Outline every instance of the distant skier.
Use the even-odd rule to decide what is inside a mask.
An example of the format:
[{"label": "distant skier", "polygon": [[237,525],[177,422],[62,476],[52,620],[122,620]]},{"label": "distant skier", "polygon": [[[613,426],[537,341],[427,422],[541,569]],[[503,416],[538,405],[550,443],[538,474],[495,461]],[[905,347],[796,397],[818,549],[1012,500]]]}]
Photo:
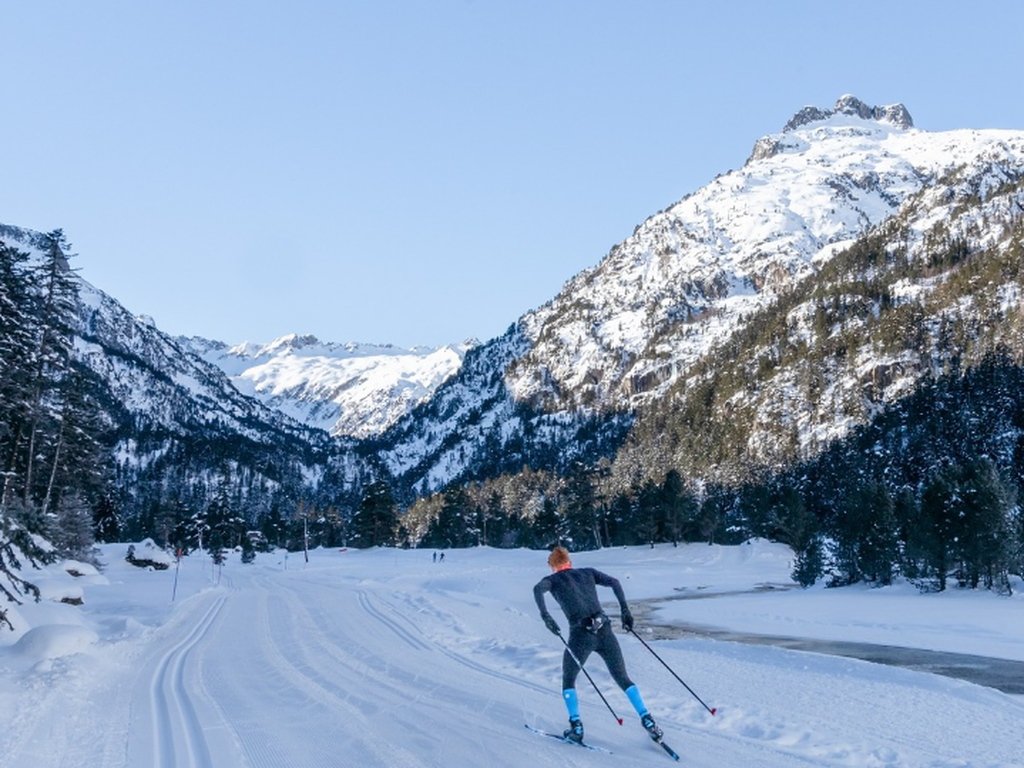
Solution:
[{"label": "distant skier", "polygon": [[637,687],[628,676],[619,644],[612,630],[610,620],[600,607],[596,586],[611,587],[619,603],[622,626],[627,631],[632,631],[633,619],[619,581],[611,576],[592,568],[573,569],[568,551],[563,547],[557,547],[549,554],[548,561],[552,574],[541,579],[534,587],[534,596],[546,627],[554,634],[561,636],[559,625],[546,609],[545,593],[550,592],[564,612],[570,628],[567,647],[562,660],[562,679],[563,697],[568,711],[570,727],[564,733],[565,738],[582,743],[584,730],[580,717],[575,683],[580,667],[593,651],[601,656],[613,678],[626,694],[652,739],[659,742],[663,734],[644,703]]}]

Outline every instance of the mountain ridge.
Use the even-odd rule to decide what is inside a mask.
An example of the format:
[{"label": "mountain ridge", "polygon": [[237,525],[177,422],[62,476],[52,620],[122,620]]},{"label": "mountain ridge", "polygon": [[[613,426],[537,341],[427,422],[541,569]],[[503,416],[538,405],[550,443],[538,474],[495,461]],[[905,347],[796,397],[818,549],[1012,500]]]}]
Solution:
[{"label": "mountain ridge", "polygon": [[[224,477],[244,477],[258,514],[303,497],[354,512],[363,488],[383,478],[402,504],[456,485],[529,471],[561,476],[600,464],[624,488],[655,471],[691,466],[694,484],[710,480],[702,457],[722,454],[724,446],[700,444],[697,458],[678,455],[680,439],[665,445],[649,414],[658,407],[685,407],[693,393],[704,393],[717,410],[697,409],[712,436],[722,423],[736,427],[740,450],[728,460],[734,473],[806,459],[914,389],[925,372],[947,361],[924,364],[921,353],[886,340],[886,355],[864,355],[853,364],[828,362],[838,373],[803,372],[828,382],[834,400],[817,402],[791,396],[785,380],[751,379],[725,403],[716,398],[709,361],[728,368],[728,352],[751,354],[742,366],[767,377],[785,357],[835,343],[825,331],[837,325],[840,340],[872,325],[859,307],[888,319],[887,306],[903,306],[939,328],[956,313],[944,304],[928,304],[931,284],[976,253],[1004,254],[1024,205],[1018,186],[1024,175],[1024,131],[962,130],[931,133],[917,128],[901,103],[877,108],[846,95],[830,110],[804,107],[779,132],[757,140],[767,151],[649,217],[596,264],[571,277],[553,299],[525,312],[498,338],[429,350],[403,350],[385,345],[332,344],[292,333],[263,346],[169,337],[90,286],[80,306],[81,358],[106,383],[119,412],[115,454],[124,467],[123,487],[149,483],[145,502],[131,503],[132,515],[147,505],[163,505],[180,480],[206,500]],[[823,298],[795,307],[766,341],[751,324],[767,322],[773,308],[829,279],[836,257],[862,252],[868,243],[881,261],[853,260],[854,288],[904,258],[927,261],[925,272],[909,270],[904,281],[879,283],[875,294],[835,298],[822,283]],[[1011,280],[998,296],[1012,314],[1020,302]],[[192,463],[170,484],[176,461]],[[979,290],[956,299],[992,301]],[[366,410],[338,403],[343,394]],[[857,316],[859,325],[843,326],[846,316]],[[391,379],[381,373],[392,362]]]},{"label": "mountain ridge", "polygon": [[[551,301],[524,314],[513,326],[523,352],[500,364],[506,402],[492,406],[494,415],[521,402],[549,414],[629,412],[661,397],[707,352],[726,342],[744,321],[875,227],[896,215],[903,204],[918,205],[919,193],[940,184],[935,196],[957,195],[956,187],[986,190],[1024,173],[1024,132],[963,130],[932,133],[914,128],[905,107],[861,108],[861,101],[845,96],[834,109],[773,136],[776,152],[727,173],[640,224],[598,264],[575,275]],[[445,424],[432,424],[426,451],[436,451],[435,467],[423,475],[437,478],[428,484],[436,488],[468,471],[480,451],[495,440],[486,412],[468,406],[462,411],[474,414],[472,424],[453,407]],[[399,475],[410,465],[395,458],[412,450],[402,442],[412,438],[423,450],[422,436],[408,426],[395,433],[385,456]],[[925,239],[924,223],[907,237]],[[486,357],[488,342],[479,352]]]},{"label": "mountain ridge", "polygon": [[438,386],[458,370],[467,351],[480,343],[473,339],[454,345],[405,349],[392,345],[322,342],[314,336],[289,334],[264,344],[246,342],[230,346],[225,343],[198,338],[179,338],[180,342],[194,353],[223,370],[239,390],[304,423],[323,430],[336,437],[371,438],[381,433],[417,405],[431,396]]}]

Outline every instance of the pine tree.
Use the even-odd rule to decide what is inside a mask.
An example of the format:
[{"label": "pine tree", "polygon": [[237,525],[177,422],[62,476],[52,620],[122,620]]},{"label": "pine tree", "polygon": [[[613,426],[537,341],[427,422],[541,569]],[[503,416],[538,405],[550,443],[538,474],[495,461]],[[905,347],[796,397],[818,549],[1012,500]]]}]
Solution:
[{"label": "pine tree", "polygon": [[77,289],[69,263],[69,245],[59,229],[44,236],[44,258],[37,272],[40,293],[37,340],[32,362],[34,368],[30,385],[27,421],[23,428],[24,449],[24,477],[23,500],[27,507],[37,495],[36,468],[38,448],[48,437],[56,445],[60,419],[54,413],[54,400],[60,385],[70,370],[73,339],[71,323],[77,304]]},{"label": "pine tree", "polygon": [[63,556],[85,562],[95,562],[94,545],[93,514],[87,502],[77,492],[63,496],[55,514],[54,538],[53,542]]},{"label": "pine tree", "polygon": [[820,535],[815,534],[807,537],[802,547],[796,550],[792,578],[804,588],[811,586],[824,574],[824,547]]},{"label": "pine tree", "polygon": [[661,487],[661,501],[664,511],[665,528],[664,533],[666,538],[676,545],[684,536],[684,532],[693,522],[697,512],[695,500],[686,491],[681,474],[678,469],[672,468],[667,472]]},{"label": "pine tree", "polygon": [[962,538],[956,545],[962,561],[963,580],[972,588],[977,588],[980,583],[987,588],[1009,589],[1007,575],[1010,564],[1012,535],[1010,512],[1016,505],[1015,491],[1003,481],[993,461],[987,457],[980,457],[964,466],[962,482],[963,504]]},{"label": "pine tree", "polygon": [[897,560],[896,525],[892,499],[883,483],[868,478],[858,483],[848,490],[834,524],[836,543],[834,584],[842,586],[865,580],[887,584],[891,583],[894,566]]},{"label": "pine tree", "polygon": [[523,540],[519,544],[533,548],[548,550],[564,541],[562,521],[558,513],[557,505],[553,499],[545,496],[540,499],[540,507],[523,531]]},{"label": "pine tree", "polygon": [[864,498],[866,505],[866,525],[860,546],[862,567],[864,575],[868,580],[881,585],[891,585],[898,557],[897,525],[892,497],[883,483],[876,481],[869,484],[864,493]]},{"label": "pine tree", "polygon": [[256,548],[252,539],[247,535],[242,538],[241,547],[241,562],[244,564],[250,564],[255,561],[256,553]]},{"label": "pine tree", "polygon": [[953,550],[958,533],[958,519],[959,489],[953,473],[948,470],[940,470],[933,475],[926,485],[922,493],[920,508],[920,525],[916,535],[924,554],[925,573],[936,580],[938,591],[945,590],[954,555]]},{"label": "pine tree", "polygon": [[18,464],[21,457],[20,445],[25,425],[29,419],[30,385],[32,379],[35,330],[38,315],[31,281],[26,265],[29,256],[0,242],[0,458],[4,472],[3,490],[0,496],[0,506],[9,504],[15,492],[15,480],[19,477]]},{"label": "pine tree", "polygon": [[94,507],[93,520],[93,529],[95,541],[103,543],[117,542],[121,540],[120,523],[115,502],[110,493],[103,493]]},{"label": "pine tree", "polygon": [[662,540],[662,531],[664,530],[665,510],[662,500],[661,488],[651,479],[647,479],[640,488],[637,510],[638,533],[640,540],[652,547],[657,542]]},{"label": "pine tree", "polygon": [[710,545],[715,544],[715,537],[724,522],[726,515],[727,499],[725,493],[722,489],[717,489],[705,495],[700,506],[697,521],[702,538]]},{"label": "pine tree", "polygon": [[571,467],[561,494],[563,509],[563,515],[566,525],[566,537],[573,550],[580,550],[601,548],[601,541],[596,501],[596,479],[594,471],[578,460]]},{"label": "pine tree", "polygon": [[468,494],[462,486],[454,485],[446,489],[442,495],[443,501],[437,516],[430,525],[425,545],[440,548],[460,548],[476,544],[478,532],[475,527],[474,522],[476,516]]},{"label": "pine tree", "polygon": [[0,506],[0,598],[0,627],[14,628],[5,606],[6,602],[21,605],[23,597],[31,597],[34,601],[39,601],[40,593],[37,587],[17,573],[21,570],[24,557],[33,565],[38,564],[37,557],[42,554],[28,532],[8,514],[6,507]]},{"label": "pine tree", "polygon": [[359,508],[352,519],[353,545],[359,548],[365,548],[390,545],[394,544],[398,520],[397,506],[390,485],[383,481],[377,481],[366,487]]}]

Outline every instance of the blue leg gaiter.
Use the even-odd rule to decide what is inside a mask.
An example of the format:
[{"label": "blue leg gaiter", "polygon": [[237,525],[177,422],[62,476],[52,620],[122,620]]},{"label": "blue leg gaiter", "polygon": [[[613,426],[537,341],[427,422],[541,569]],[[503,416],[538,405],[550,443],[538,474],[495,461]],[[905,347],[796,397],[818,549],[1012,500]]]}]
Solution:
[{"label": "blue leg gaiter", "polygon": [[579,718],[579,709],[577,693],[575,689],[567,689],[563,691],[563,696],[568,712],[570,719]]},{"label": "blue leg gaiter", "polygon": [[636,711],[638,715],[642,716],[648,712],[636,684],[626,689],[625,693]]}]

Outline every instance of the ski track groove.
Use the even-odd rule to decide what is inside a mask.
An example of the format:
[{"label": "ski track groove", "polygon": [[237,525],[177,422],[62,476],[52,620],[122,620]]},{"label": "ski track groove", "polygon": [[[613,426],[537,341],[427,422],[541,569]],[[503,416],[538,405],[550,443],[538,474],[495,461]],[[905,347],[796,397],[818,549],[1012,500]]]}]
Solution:
[{"label": "ski track groove", "polygon": [[[373,705],[376,709],[384,708],[391,713],[403,713],[410,702],[427,701],[440,708],[464,698],[464,690],[447,682],[448,678],[427,674],[421,670],[436,671],[437,663],[431,663],[430,656],[440,652],[446,660],[461,662],[456,655],[435,643],[424,641],[415,635],[422,632],[414,623],[409,630],[384,614],[384,609],[394,610],[385,600],[383,609],[375,603],[376,596],[364,590],[356,590],[345,595],[390,635],[417,652],[416,661],[404,653],[395,663],[381,656],[379,651],[390,646],[385,642],[375,642],[373,633],[369,627],[354,632],[350,614],[344,624],[337,621],[338,614],[347,615],[340,606],[316,610],[319,601],[299,598],[295,610],[302,612],[318,630],[304,634],[311,638],[337,638],[333,644],[317,643],[317,651],[312,657],[322,662],[327,655],[336,663],[351,670],[364,681],[369,678],[376,694],[375,698],[384,704]],[[396,714],[402,724],[403,741],[414,747],[418,743],[431,752],[444,752],[444,745],[455,732],[438,732],[412,720],[404,719],[404,714]],[[486,752],[493,735],[467,733],[459,736],[474,743],[482,754]],[[469,707],[477,715],[490,713],[494,708],[494,701],[478,696]],[[409,765],[438,765],[438,759],[426,761],[416,752]],[[521,712],[502,711],[494,719],[499,722],[522,716]],[[492,676],[493,671],[470,663],[469,669]],[[523,682],[512,678],[502,678],[519,684]],[[399,615],[402,620],[409,621],[405,616]]]},{"label": "ski track groove", "polygon": [[405,629],[399,626],[398,622],[385,616],[382,612],[373,605],[368,595],[365,591],[360,590],[357,594],[360,605],[364,610],[391,630],[397,636],[415,650],[429,650],[430,646],[425,642],[414,636],[411,631]]},{"label": "ski track groove", "polygon": [[[329,712],[334,719],[363,720],[379,713],[379,706],[368,699],[359,697],[356,692],[364,688],[368,670],[363,664],[352,665],[350,655],[338,650],[337,632],[326,634],[306,631],[310,626],[318,624],[305,603],[293,589],[288,600],[279,591],[271,595],[274,606],[266,599],[266,618],[261,624],[265,657],[272,667],[292,688],[303,693],[311,703]],[[416,757],[399,745],[383,740],[360,739],[356,744],[351,739],[339,745],[330,740],[336,730],[312,734],[312,738],[323,758],[305,752],[303,766],[336,767],[338,750],[349,749],[348,759],[354,759],[352,752],[358,747],[361,753],[354,764],[388,766],[418,764]],[[292,616],[289,622],[271,622],[269,616]],[[334,664],[329,667],[322,664],[326,659]],[[279,761],[266,764],[278,768]]]},{"label": "ski track groove", "polygon": [[[381,610],[372,605],[369,595],[365,591],[360,591],[359,596],[360,605],[373,616],[392,629],[398,634],[409,637],[410,644],[414,643],[418,647],[439,652],[451,660],[474,671],[494,678],[500,681],[530,688],[540,693],[550,693],[550,687],[542,686],[512,675],[499,671],[472,660],[460,653],[442,644],[432,641],[424,641],[411,637],[409,633],[397,626],[395,621],[391,620],[384,616]],[[384,606],[398,618],[412,624],[412,622],[393,605],[385,602]],[[422,634],[422,630],[413,623],[413,631]]]},{"label": "ski track groove", "polygon": [[[247,695],[252,684],[246,677],[246,672],[241,672],[229,662],[214,666],[210,674],[214,689],[219,691],[224,703],[217,706],[224,717],[234,722],[238,747],[250,768],[278,768],[294,759],[260,720]],[[297,676],[285,654],[280,653],[271,629],[281,622],[272,622],[267,589],[256,585],[250,600],[252,604],[245,606],[252,619],[250,639],[255,645],[262,666],[257,685],[270,687],[282,700],[283,706],[287,709],[292,702],[288,698],[288,693],[299,700],[295,702],[297,708],[308,708],[317,705],[323,698],[320,691],[310,686],[306,678]],[[307,743],[308,749],[303,753],[302,764],[311,768],[329,768],[333,763],[324,753],[330,751],[322,746],[327,737],[316,731]]]},{"label": "ski track groove", "polygon": [[[184,668],[192,652],[203,640],[226,601],[226,596],[220,596],[187,636],[168,651],[160,661],[151,682],[152,723],[154,736],[153,767],[158,768],[182,768],[187,765],[196,768],[209,768],[213,765],[202,727],[184,682]],[[179,754],[178,746],[186,748],[184,754]]]}]

